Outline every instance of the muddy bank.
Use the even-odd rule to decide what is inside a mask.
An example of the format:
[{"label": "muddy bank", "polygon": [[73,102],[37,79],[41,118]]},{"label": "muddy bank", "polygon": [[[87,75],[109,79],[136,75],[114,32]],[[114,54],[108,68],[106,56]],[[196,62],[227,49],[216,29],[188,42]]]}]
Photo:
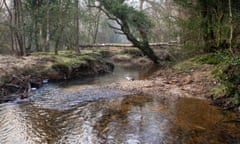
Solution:
[{"label": "muddy bank", "polygon": [[187,62],[182,62],[173,66],[168,67],[164,67],[149,78],[145,80],[138,80],[130,81],[126,79],[124,82],[115,83],[108,85],[108,87],[123,90],[134,93],[138,94],[139,93],[155,95],[161,95],[161,97],[165,97],[167,99],[175,100],[181,98],[193,98],[204,99],[210,102],[214,105],[220,106],[221,108],[238,112],[240,112],[240,107],[233,104],[233,98],[226,97],[224,94],[225,90],[222,84],[219,80],[215,78],[213,74],[212,74],[214,67],[213,65],[205,64],[198,64],[194,63],[190,64],[187,60]]},{"label": "muddy bank", "polygon": [[28,97],[28,93],[33,89],[41,87],[44,83],[48,83],[50,81],[58,81],[65,80],[87,76],[96,75],[105,73],[112,72],[114,68],[114,65],[110,63],[105,61],[102,57],[101,53],[97,52],[88,51],[84,51],[80,54],[75,53],[71,51],[65,51],[56,56],[51,53],[37,53],[30,56],[18,58],[13,56],[0,56],[0,92],[2,101],[8,101],[15,98],[7,96],[8,94],[16,93],[14,97],[18,97],[23,98]]},{"label": "muddy bank", "polygon": [[211,66],[207,65],[206,65],[200,69],[196,70],[192,70],[191,72],[181,72],[177,71],[172,68],[168,67],[166,67],[162,69],[157,72],[147,80],[141,80],[129,81],[127,80],[123,82],[115,83],[109,85],[108,87],[115,88],[123,90],[130,91],[134,93],[145,93],[155,95],[160,95],[166,97],[166,98],[175,99],[183,97],[191,97],[203,99],[208,99],[211,94],[211,89],[215,84],[216,86],[216,81],[211,75]]}]

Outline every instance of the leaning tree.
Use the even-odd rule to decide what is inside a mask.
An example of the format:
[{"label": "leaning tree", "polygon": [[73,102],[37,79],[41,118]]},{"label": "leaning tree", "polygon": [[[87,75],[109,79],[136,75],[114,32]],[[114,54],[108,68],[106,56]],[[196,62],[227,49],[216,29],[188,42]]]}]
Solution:
[{"label": "leaning tree", "polygon": [[150,29],[153,25],[151,21],[147,15],[142,11],[137,10],[125,3],[125,0],[99,0],[97,1],[101,4],[97,7],[99,8],[107,15],[109,19],[115,21],[121,27],[117,27],[111,26],[111,28],[113,28],[118,31],[120,31],[126,36],[129,41],[133,43],[133,45],[140,49],[143,53],[145,55],[151,59],[154,63],[159,63],[159,59],[154,52],[150,47],[148,38],[148,34]]}]

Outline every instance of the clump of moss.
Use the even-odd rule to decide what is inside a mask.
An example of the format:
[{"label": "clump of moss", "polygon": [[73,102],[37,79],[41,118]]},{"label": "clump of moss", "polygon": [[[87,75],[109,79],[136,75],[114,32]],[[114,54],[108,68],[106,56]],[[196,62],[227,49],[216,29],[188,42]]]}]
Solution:
[{"label": "clump of moss", "polygon": [[205,54],[197,56],[193,58],[193,61],[203,64],[207,64],[216,65],[220,63],[224,60],[224,56],[220,53],[207,53],[209,54]]},{"label": "clump of moss", "polygon": [[176,64],[174,67],[176,70],[188,72],[193,70],[196,69],[201,68],[203,64],[216,65],[217,65],[223,62],[224,60],[225,62],[225,58],[223,54],[221,53],[208,53],[206,54],[198,55],[194,57],[189,59]]},{"label": "clump of moss", "polygon": [[233,57],[228,57],[230,56],[226,55],[224,61],[223,61],[217,65],[212,73],[221,83],[221,89],[224,93],[223,94],[219,93],[221,94],[217,93],[220,91],[215,91],[214,96],[215,99],[228,99],[227,102],[228,103],[223,104],[227,106],[225,107],[232,107],[232,108],[240,106],[240,55],[237,55]]},{"label": "clump of moss", "polygon": [[6,83],[10,81],[12,80],[10,79],[12,79],[10,75],[3,75],[5,76],[1,76],[0,79],[0,87],[1,87]]},{"label": "clump of moss", "polygon": [[192,59],[188,59],[190,60],[186,60],[182,62],[178,63],[175,65],[174,64],[174,69],[180,71],[186,72],[190,72],[195,69],[201,68],[202,66],[203,65],[197,62]]},{"label": "clump of moss", "polygon": [[52,64],[50,69],[46,69],[49,73],[49,71],[53,73],[54,72],[53,70],[57,71],[57,73],[61,75],[62,79],[70,79],[74,77],[82,75],[98,73],[98,70],[102,72],[104,68],[102,69],[98,67],[101,66],[103,67],[107,65],[108,67],[108,63],[104,60],[102,56],[101,51],[97,50],[82,50],[81,53],[77,53],[73,51],[59,51],[59,53],[58,55],[54,55],[52,52],[48,53],[38,53],[38,55],[45,55],[51,56],[54,60],[53,64]]}]

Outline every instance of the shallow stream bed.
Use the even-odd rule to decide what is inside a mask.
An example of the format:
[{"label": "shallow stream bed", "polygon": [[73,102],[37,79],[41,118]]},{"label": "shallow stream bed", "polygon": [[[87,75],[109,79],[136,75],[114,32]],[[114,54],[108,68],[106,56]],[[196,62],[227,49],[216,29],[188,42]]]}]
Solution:
[{"label": "shallow stream bed", "polygon": [[207,101],[190,98],[182,98],[175,100],[170,100],[161,96],[161,92],[157,95],[137,94],[132,94],[128,92],[104,87],[105,84],[122,81],[125,81],[124,76],[132,76],[138,79],[143,79],[150,75],[155,70],[129,69],[117,68],[113,74],[97,77],[87,78],[70,81],[59,84],[48,84],[33,93],[31,98],[23,100],[5,103],[0,104],[0,143],[7,144],[50,144],[54,143],[59,144],[209,144],[240,144],[240,124],[232,121],[238,117],[238,114],[223,110],[217,107],[210,105]]}]

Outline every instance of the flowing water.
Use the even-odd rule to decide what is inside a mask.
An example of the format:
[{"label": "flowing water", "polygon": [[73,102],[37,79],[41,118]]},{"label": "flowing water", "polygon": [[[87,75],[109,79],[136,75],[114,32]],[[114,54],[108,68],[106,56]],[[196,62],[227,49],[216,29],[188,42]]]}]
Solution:
[{"label": "flowing water", "polygon": [[55,84],[47,84],[42,88],[34,92],[32,97],[26,100],[4,103],[0,104],[0,144],[50,144],[54,143],[59,144],[209,144],[240,144],[240,123],[232,121],[237,118],[238,114],[222,110],[216,107],[212,106],[206,101],[190,98],[184,98],[174,101],[161,97],[161,94],[154,96],[137,94],[133,95],[124,91],[110,89],[104,86],[104,84],[125,80],[123,76],[132,76],[138,79],[142,79],[151,74],[154,70],[145,71],[136,69],[135,70],[118,68],[113,74],[102,76],[82,79],[66,82],[59,85]]}]

